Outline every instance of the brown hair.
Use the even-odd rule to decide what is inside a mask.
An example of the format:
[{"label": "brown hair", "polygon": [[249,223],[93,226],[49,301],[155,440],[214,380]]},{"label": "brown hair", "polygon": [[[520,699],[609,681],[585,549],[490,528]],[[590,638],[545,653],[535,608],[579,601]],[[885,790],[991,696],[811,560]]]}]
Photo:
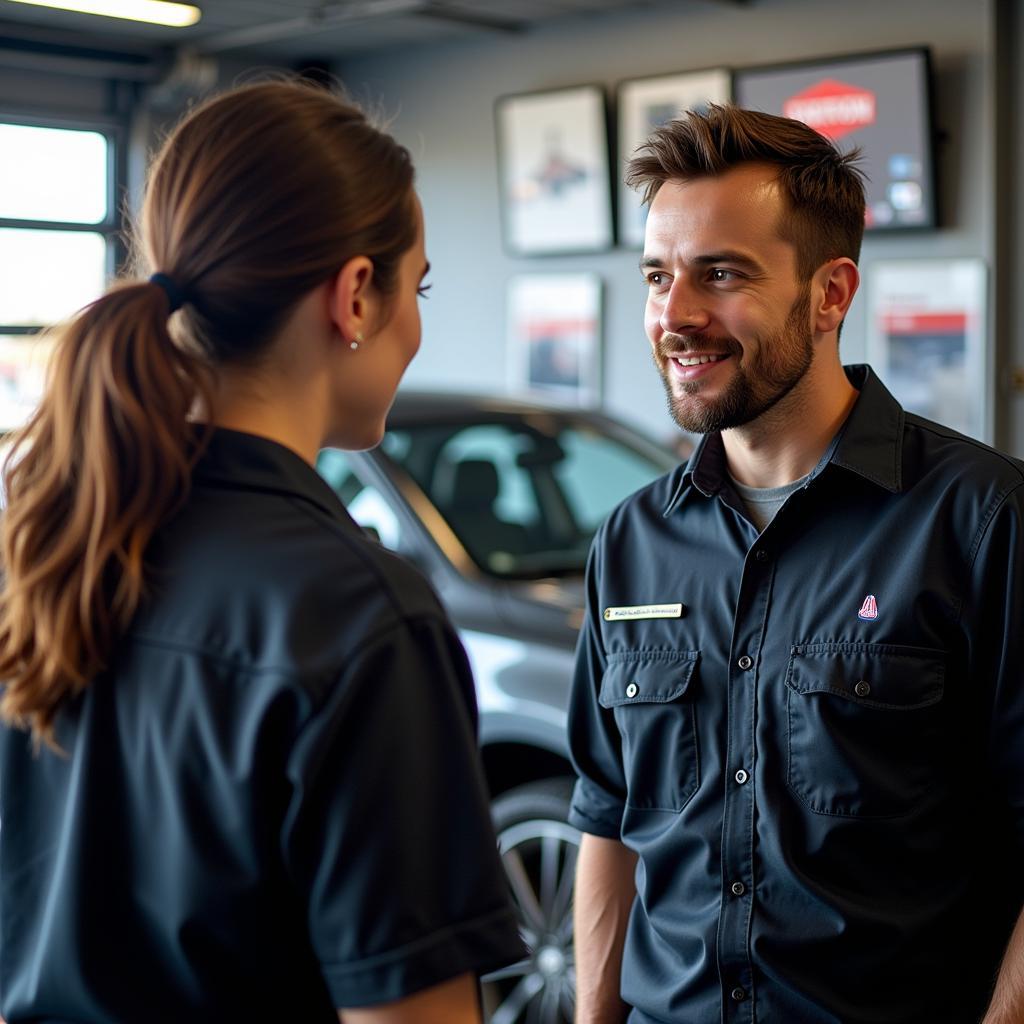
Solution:
[{"label": "brown hair", "polygon": [[[275,81],[246,86],[209,101],[188,116],[167,140],[151,169],[136,242],[149,266],[170,279],[170,290],[147,280],[118,284],[60,329],[42,403],[17,437],[2,473],[8,502],[0,539],[5,578],[0,599],[0,716],[51,743],[58,706],[108,665],[114,646],[145,595],[144,556],[154,534],[188,495],[191,470],[208,434],[189,422],[190,410],[208,410],[216,366],[259,359],[297,302],[358,254],[373,261],[375,286],[385,297],[394,293],[400,259],[416,240],[412,168],[409,152],[369,123],[363,113],[322,88],[294,81]],[[173,333],[169,328],[170,296],[178,291],[184,304]]]},{"label": "brown hair", "polygon": [[717,176],[743,163],[767,163],[779,167],[778,179],[788,200],[790,214],[780,225],[780,234],[796,248],[798,273],[807,281],[824,261],[843,256],[858,260],[864,230],[865,198],[862,171],[855,166],[859,149],[842,155],[831,142],[800,121],[731,106],[711,104],[705,114],[691,111],[657,128],[627,165],[626,183],[633,188],[644,188],[643,198],[648,204],[665,181]]}]

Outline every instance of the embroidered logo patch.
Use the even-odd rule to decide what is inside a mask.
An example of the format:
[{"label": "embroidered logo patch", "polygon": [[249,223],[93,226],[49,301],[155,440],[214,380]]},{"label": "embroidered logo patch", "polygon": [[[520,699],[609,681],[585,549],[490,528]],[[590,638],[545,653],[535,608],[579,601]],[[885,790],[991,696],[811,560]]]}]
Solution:
[{"label": "embroidered logo patch", "polygon": [[681,603],[671,604],[613,607],[609,607],[604,610],[604,619],[608,621],[646,619],[679,618],[683,613],[683,607]]},{"label": "embroidered logo patch", "polygon": [[878,611],[876,599],[874,595],[869,594],[865,598],[858,613],[858,618],[865,621],[870,621],[878,618]]}]

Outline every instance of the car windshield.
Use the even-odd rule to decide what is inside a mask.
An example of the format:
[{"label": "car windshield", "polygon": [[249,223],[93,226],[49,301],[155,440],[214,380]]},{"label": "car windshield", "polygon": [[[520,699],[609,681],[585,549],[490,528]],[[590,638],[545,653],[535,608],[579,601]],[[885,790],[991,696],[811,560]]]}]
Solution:
[{"label": "car windshield", "polygon": [[603,430],[589,420],[569,420],[553,416],[538,416],[528,419],[506,419],[484,422],[422,425],[388,430],[381,450],[419,485],[443,516],[475,562],[490,574],[517,578],[582,572],[593,534],[610,511],[626,496],[663,474],[676,463],[671,453],[624,430]]}]

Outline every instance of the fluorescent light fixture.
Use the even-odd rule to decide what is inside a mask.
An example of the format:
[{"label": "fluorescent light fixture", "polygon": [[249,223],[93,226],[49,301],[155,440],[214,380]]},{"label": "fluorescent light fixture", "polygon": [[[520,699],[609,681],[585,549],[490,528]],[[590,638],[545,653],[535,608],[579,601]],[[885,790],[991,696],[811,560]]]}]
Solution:
[{"label": "fluorescent light fixture", "polygon": [[197,23],[202,15],[199,8],[191,5],[163,0],[60,0],[10,0],[13,2],[48,8],[156,24],[173,27],[186,27]]}]

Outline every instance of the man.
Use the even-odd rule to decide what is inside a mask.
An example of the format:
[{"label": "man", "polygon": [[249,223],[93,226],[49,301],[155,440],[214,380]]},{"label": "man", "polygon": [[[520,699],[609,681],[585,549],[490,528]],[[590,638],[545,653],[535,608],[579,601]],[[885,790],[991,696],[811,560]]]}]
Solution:
[{"label": "man", "polygon": [[595,540],[588,571],[588,606],[570,712],[571,746],[579,775],[570,820],[584,831],[577,876],[576,938],[579,1022],[839,1024],[1020,1024],[1024,1019],[1024,922],[1014,927],[1024,896],[1024,465],[901,409],[867,366],[842,367],[838,350],[839,329],[859,283],[857,264],[864,220],[863,186],[850,158],[798,121],[718,106],[659,128],[630,166],[629,183],[645,187],[650,210],[641,269],[647,285],[646,329],[676,422],[705,436],[688,463],[620,505]]}]

